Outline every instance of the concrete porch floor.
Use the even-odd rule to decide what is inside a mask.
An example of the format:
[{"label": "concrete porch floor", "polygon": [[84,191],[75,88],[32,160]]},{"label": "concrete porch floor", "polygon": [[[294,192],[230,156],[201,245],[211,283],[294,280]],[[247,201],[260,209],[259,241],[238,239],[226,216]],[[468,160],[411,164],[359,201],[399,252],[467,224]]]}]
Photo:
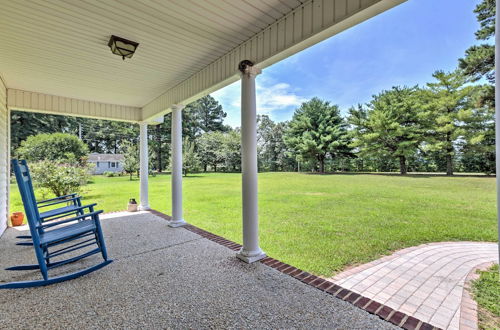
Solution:
[{"label": "concrete porch floor", "polygon": [[[107,214],[101,218],[109,254],[114,262],[102,269],[74,280],[40,288],[9,290],[0,290],[0,328],[177,328],[295,328],[390,329],[396,327],[385,321],[333,296],[314,288],[261,263],[246,264],[236,259],[234,251],[182,228],[169,228],[165,220],[148,212]],[[40,273],[35,271],[13,272],[4,270],[5,267],[36,262],[32,248],[14,245],[16,235],[20,234],[20,230],[9,228],[0,239],[0,281],[6,282],[41,278]],[[65,272],[80,268],[83,264],[78,262],[57,271]],[[97,255],[83,262],[90,264],[102,260]]]}]

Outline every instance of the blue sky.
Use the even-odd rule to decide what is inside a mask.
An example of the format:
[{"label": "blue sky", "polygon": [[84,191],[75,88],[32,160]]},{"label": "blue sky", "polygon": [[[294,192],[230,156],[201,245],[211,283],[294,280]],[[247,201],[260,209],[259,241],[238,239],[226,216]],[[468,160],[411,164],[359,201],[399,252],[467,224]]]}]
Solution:
[{"label": "blue sky", "polygon": [[[465,50],[475,42],[474,32],[479,28],[473,10],[480,0],[408,0],[407,2],[309,48],[267,68],[257,78],[258,113],[270,115],[274,121],[291,120],[294,110],[303,102],[315,96],[339,105],[344,114],[351,105],[368,102],[372,95],[396,85],[423,85],[432,80],[431,74],[437,70],[451,71],[457,67],[458,58],[463,56]],[[212,94],[223,106],[228,115],[224,122],[234,127],[240,126],[240,83],[236,82]]]}]

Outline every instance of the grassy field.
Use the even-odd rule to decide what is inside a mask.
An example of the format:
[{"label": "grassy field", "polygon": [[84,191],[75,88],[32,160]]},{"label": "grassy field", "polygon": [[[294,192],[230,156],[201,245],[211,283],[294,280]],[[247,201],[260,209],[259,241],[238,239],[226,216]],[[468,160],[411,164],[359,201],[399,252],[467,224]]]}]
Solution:
[{"label": "grassy field", "polygon": [[[455,177],[364,175],[318,175],[291,173],[260,173],[259,178],[259,205],[261,246],[268,255],[316,274],[329,276],[350,265],[367,262],[395,250],[427,242],[463,240],[480,241],[497,241],[497,231],[495,201],[495,179],[486,177]],[[184,217],[188,222],[241,244],[241,174],[212,174],[191,175],[184,179]],[[100,207],[107,212],[126,209],[128,198],[139,198],[139,180],[129,181],[128,177],[109,178],[96,176],[83,194],[88,202],[98,202]],[[150,177],[150,204],[155,209],[170,214],[170,175]],[[22,206],[16,185],[12,185],[11,211],[22,210]]]}]

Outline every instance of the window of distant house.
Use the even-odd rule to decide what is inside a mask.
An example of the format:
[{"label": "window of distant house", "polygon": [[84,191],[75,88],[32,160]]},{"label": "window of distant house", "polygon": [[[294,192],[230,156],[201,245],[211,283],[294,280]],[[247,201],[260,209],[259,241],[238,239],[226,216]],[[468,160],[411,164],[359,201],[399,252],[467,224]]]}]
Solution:
[{"label": "window of distant house", "polygon": [[111,167],[115,167],[115,164],[117,163],[113,162],[111,163]]},{"label": "window of distant house", "polygon": [[99,167],[99,163],[98,161],[96,166]]},{"label": "window of distant house", "polygon": [[108,168],[112,167],[111,166],[111,164],[110,166],[111,162],[108,162]]}]

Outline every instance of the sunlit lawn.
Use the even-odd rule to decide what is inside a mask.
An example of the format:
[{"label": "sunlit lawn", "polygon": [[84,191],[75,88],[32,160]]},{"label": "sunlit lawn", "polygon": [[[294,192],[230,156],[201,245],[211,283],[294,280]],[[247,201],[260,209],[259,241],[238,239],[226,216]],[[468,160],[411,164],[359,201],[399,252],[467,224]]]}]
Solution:
[{"label": "sunlit lawn", "polygon": [[[495,182],[493,178],[481,177],[432,177],[426,176],[408,177],[377,175],[318,175],[291,173],[260,173],[259,178],[259,205],[261,246],[268,255],[316,274],[329,276],[349,265],[366,262],[398,249],[427,242],[460,240],[481,241],[497,241],[497,230],[495,204]],[[184,179],[184,218],[190,223],[241,244],[241,174],[195,174]],[[105,212],[125,210],[129,197],[139,199],[139,180],[129,181],[128,177],[107,178],[97,175],[83,193],[87,202],[97,202]],[[150,177],[150,204],[155,209],[170,214],[170,175]],[[16,186],[12,185],[11,211],[23,210]]]}]

